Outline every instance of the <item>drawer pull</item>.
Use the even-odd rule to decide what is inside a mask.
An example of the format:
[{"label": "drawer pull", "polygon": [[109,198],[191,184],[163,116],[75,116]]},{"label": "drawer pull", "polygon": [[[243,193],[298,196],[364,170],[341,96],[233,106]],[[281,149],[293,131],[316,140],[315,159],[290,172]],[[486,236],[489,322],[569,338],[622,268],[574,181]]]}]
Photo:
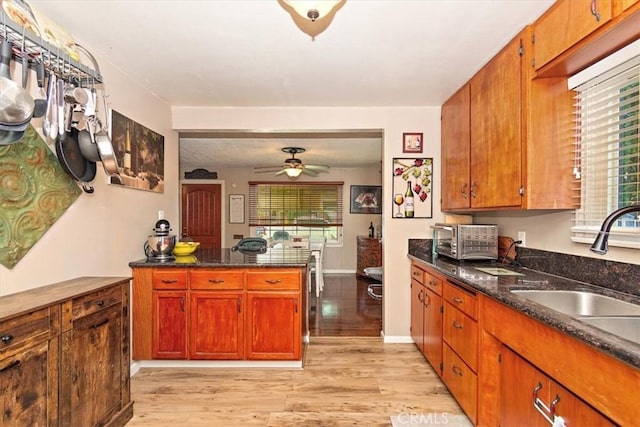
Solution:
[{"label": "drawer pull", "polygon": [[294,310],[297,315],[298,312],[298,298],[295,298],[294,301]]},{"label": "drawer pull", "polygon": [[463,375],[462,371],[455,365],[453,365],[452,370],[453,371],[455,375],[462,377]]},{"label": "drawer pull", "polygon": [[11,335],[5,335],[1,337],[0,336],[0,341],[1,341],[5,344],[9,344],[13,339],[14,337]]},{"label": "drawer pull", "polygon": [[169,284],[176,283],[179,281],[176,279],[162,279],[161,282],[164,283]]},{"label": "drawer pull", "polygon": [[459,329],[463,329],[463,325],[459,324],[458,322],[454,320],[453,323],[452,323],[455,328]]},{"label": "drawer pull", "polygon": [[237,299],[237,309],[238,313],[241,313],[242,305],[242,299],[243,298],[239,297]]},{"label": "drawer pull", "polygon": [[104,300],[100,300],[96,302],[96,305],[102,307],[104,304]]},{"label": "drawer pull", "polygon": [[432,287],[437,287],[437,282],[431,281],[431,280],[427,283]]},{"label": "drawer pull", "polygon": [[283,281],[279,279],[276,279],[272,280],[265,280],[266,283],[271,284],[277,284],[282,282]]},{"label": "drawer pull", "polygon": [[91,326],[92,329],[96,329],[108,323],[109,321],[109,319],[107,318],[100,322]]},{"label": "drawer pull", "polygon": [[457,297],[453,297],[452,299],[456,304],[460,304],[464,302],[463,300]]},{"label": "drawer pull", "polygon": [[224,283],[224,279],[209,279],[208,281],[211,283],[217,284]]},{"label": "drawer pull", "polygon": [[16,367],[20,365],[21,363],[21,361],[20,360],[16,360],[6,366],[4,368],[0,369],[0,373],[7,371]]}]

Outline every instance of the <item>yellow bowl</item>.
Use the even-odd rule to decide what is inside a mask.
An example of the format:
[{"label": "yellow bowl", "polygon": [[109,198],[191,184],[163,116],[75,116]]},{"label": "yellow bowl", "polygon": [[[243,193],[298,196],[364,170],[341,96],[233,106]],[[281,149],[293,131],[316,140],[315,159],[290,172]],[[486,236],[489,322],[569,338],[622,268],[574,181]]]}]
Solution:
[{"label": "yellow bowl", "polygon": [[177,256],[185,256],[193,254],[196,250],[200,244],[199,242],[177,242],[173,250],[173,254]]},{"label": "yellow bowl", "polygon": [[190,264],[197,263],[198,261],[197,257],[194,255],[178,256],[176,255],[175,259],[175,263],[181,263]]}]

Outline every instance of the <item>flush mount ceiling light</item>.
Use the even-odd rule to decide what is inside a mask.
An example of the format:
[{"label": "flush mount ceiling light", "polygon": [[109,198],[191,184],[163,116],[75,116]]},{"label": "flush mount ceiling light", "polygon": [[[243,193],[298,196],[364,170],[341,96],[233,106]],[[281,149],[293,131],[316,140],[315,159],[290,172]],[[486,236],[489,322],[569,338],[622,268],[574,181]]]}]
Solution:
[{"label": "flush mount ceiling light", "polygon": [[312,40],[328,27],[336,13],[344,4],[347,0],[278,0],[278,2],[291,16],[297,26],[304,32],[312,37]]}]

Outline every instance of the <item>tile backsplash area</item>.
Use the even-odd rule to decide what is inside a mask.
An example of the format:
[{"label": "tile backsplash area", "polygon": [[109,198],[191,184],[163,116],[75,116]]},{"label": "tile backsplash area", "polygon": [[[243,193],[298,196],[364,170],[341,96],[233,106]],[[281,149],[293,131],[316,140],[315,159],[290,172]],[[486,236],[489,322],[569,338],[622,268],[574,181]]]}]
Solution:
[{"label": "tile backsplash area", "polygon": [[[640,296],[640,265],[618,262],[602,259],[592,258],[528,248],[524,247],[518,247],[518,261],[523,267],[607,288]],[[408,239],[409,253],[418,257],[431,258],[432,239]]]}]

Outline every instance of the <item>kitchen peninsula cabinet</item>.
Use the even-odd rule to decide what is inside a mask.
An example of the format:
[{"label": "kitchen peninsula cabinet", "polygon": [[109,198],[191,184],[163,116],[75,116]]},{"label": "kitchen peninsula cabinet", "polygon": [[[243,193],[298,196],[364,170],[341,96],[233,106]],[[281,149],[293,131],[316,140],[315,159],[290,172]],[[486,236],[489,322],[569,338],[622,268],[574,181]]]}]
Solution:
[{"label": "kitchen peninsula cabinet", "polygon": [[479,210],[514,209],[565,209],[574,207],[570,192],[571,174],[571,154],[568,127],[570,121],[563,122],[571,113],[571,100],[564,78],[550,78],[532,80],[530,39],[532,30],[528,26],[507,45],[443,105],[442,124],[442,144],[443,164],[441,204],[443,211],[464,212]]},{"label": "kitchen peninsula cabinet", "polygon": [[153,357],[157,359],[187,359],[187,327],[188,305],[186,287],[187,289],[186,271],[170,269],[170,270],[153,271],[152,317],[153,321]]},{"label": "kitchen peninsula cabinet", "polygon": [[0,411],[3,426],[96,426],[101,425],[124,426],[133,414],[133,403],[130,399],[129,314],[129,278],[82,277],[6,296],[0,298]]},{"label": "kitchen peninsula cabinet", "polygon": [[145,260],[129,263],[133,270],[133,303],[134,307],[133,360],[172,359],[203,360],[241,360],[298,361],[302,359],[303,336],[306,332],[307,286],[310,251],[298,249],[270,249],[264,254],[245,254],[224,249],[198,250],[196,262],[186,264],[172,262],[154,263]]}]

